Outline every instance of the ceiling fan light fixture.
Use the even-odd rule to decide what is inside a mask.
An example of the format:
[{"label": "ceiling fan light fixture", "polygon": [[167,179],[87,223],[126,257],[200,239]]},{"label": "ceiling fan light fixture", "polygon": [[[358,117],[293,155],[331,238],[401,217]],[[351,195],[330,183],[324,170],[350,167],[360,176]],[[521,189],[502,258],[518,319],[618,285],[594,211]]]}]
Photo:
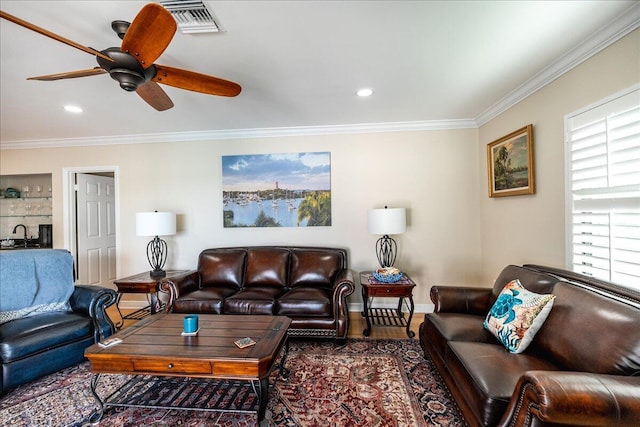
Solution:
[{"label": "ceiling fan light fixture", "polygon": [[356,92],[357,96],[362,97],[367,97],[372,95],[373,94],[373,90],[369,88],[364,88],[360,89]]},{"label": "ceiling fan light fixture", "polygon": [[110,75],[114,80],[118,81],[121,88],[127,91],[136,91],[138,87],[145,82],[145,77],[141,74],[132,70],[127,69],[123,68],[119,68],[115,69],[112,69],[109,71]]}]

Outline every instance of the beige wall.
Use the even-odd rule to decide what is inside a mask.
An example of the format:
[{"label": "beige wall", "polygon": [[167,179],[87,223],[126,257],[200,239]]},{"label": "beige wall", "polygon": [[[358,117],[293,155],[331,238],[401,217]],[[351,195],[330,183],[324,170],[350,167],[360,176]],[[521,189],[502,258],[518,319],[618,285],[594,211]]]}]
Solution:
[{"label": "beige wall", "polygon": [[[506,264],[534,263],[565,267],[564,144],[564,116],[640,82],[640,29],[632,33],[591,58],[480,128],[479,139],[481,179],[485,182],[484,194],[481,200],[481,237],[482,275],[485,283],[490,283]],[[489,199],[486,172],[486,145],[491,142],[529,123],[533,124],[536,184],[536,194],[531,195]]]},{"label": "beige wall", "polygon": [[[63,168],[117,167],[119,227],[119,275],[129,275],[148,269],[145,253],[148,238],[135,236],[135,212],[166,209],[178,213],[179,230],[177,236],[166,238],[170,249],[168,268],[194,269],[199,251],[208,247],[262,244],[322,245],[345,247],[350,251],[350,263],[355,271],[373,268],[377,263],[374,247],[377,237],[367,233],[367,209],[377,207],[406,207],[408,211],[408,228],[405,234],[398,236],[399,254],[397,265],[412,275],[418,284],[415,296],[416,304],[431,304],[428,295],[430,285],[436,283],[465,283],[477,281],[480,270],[480,245],[477,178],[478,172],[477,129],[382,133],[185,142],[3,151],[0,166],[3,174],[49,172],[53,174],[54,220],[55,247],[63,247],[63,223],[62,180]],[[327,151],[331,153],[333,214],[331,227],[235,229],[224,229],[222,224],[221,155],[298,152]],[[358,290],[351,301],[361,302]]]},{"label": "beige wall", "polygon": [[[199,251],[208,247],[262,244],[294,244],[340,246],[350,250],[350,263],[355,271],[369,269],[376,265],[374,246],[377,237],[367,234],[366,209],[385,206],[408,208],[408,230],[398,238],[400,254],[397,265],[412,275],[418,284],[414,299],[423,308],[430,303],[428,292],[432,284],[474,284],[490,286],[498,273],[506,264],[539,263],[564,266],[564,184],[563,118],[567,114],[640,81],[640,31],[636,31],[582,64],[479,129],[290,137],[26,150],[3,150],[0,156],[0,170],[3,175],[23,173],[53,173],[55,247],[63,247],[62,168],[117,167],[119,189],[118,274],[127,275],[148,270],[144,247],[149,239],[135,236],[135,213],[154,209],[174,211],[179,215],[179,233],[167,239],[171,250],[167,268],[194,268]],[[223,229],[222,221],[221,155],[295,152],[331,151],[333,222],[332,227],[269,229]],[[486,144],[529,123],[534,124],[536,195],[489,199],[487,193]],[[361,302],[358,289],[350,301]]]}]

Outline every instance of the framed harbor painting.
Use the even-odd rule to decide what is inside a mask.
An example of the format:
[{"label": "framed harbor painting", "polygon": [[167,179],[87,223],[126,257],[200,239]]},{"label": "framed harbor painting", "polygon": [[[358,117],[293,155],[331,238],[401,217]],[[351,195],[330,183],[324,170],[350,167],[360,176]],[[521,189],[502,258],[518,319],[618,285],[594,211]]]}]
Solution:
[{"label": "framed harbor painting", "polygon": [[487,145],[489,198],[530,194],[535,193],[534,161],[533,150],[533,126],[529,124]]},{"label": "framed harbor painting", "polygon": [[307,227],[331,225],[331,168],[329,152],[303,152],[295,153],[241,155],[222,156],[223,219],[225,228],[240,227]]}]

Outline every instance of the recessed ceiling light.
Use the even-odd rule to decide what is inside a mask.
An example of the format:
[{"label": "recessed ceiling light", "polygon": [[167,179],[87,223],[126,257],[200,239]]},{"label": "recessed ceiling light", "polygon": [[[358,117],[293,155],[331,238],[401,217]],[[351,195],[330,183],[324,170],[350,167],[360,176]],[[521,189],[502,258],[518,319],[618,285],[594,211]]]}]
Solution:
[{"label": "recessed ceiling light", "polygon": [[64,108],[67,112],[74,113],[78,114],[83,112],[83,109],[77,106],[71,105],[65,105]]},{"label": "recessed ceiling light", "polygon": [[367,97],[372,95],[373,94],[373,90],[369,88],[362,88],[364,89],[360,89],[356,92],[357,96],[362,97]]}]

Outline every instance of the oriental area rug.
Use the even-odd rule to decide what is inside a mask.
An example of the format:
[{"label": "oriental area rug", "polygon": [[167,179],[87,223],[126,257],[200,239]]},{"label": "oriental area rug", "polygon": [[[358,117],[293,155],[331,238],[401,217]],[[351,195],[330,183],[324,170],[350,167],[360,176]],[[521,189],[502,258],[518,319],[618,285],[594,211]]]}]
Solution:
[{"label": "oriental area rug", "polygon": [[[286,378],[279,377],[276,368],[271,378],[272,386],[267,409],[268,426],[305,427],[327,426],[344,427],[397,427],[466,426],[464,421],[431,360],[425,357],[417,340],[383,340],[349,339],[342,347],[331,341],[292,341],[285,366],[290,371]],[[91,372],[89,363],[85,362],[17,388],[0,398],[0,421],[6,426],[89,426],[89,417],[97,405],[90,391]],[[241,427],[258,425],[256,414],[207,412],[164,409],[126,408],[107,406],[99,426],[186,426]],[[106,396],[123,385],[129,377],[122,375],[103,375],[97,391],[100,396]]]}]

